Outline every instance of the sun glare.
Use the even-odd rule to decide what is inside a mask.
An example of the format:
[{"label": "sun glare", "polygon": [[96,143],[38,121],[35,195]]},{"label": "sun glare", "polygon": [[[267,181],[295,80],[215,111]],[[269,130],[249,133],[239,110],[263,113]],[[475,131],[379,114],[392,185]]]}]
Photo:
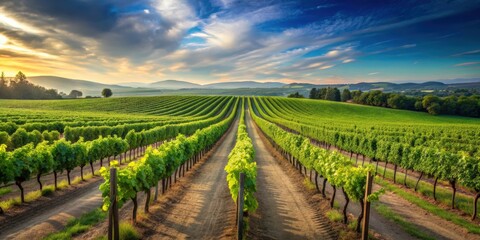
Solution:
[{"label": "sun glare", "polygon": [[8,41],[7,37],[5,37],[5,36],[0,34],[0,47],[1,47],[7,43]]},{"label": "sun glare", "polygon": [[8,27],[22,30],[28,32],[34,33],[38,33],[41,32],[32,27],[19,22],[13,18],[9,17],[4,14],[0,12],[0,24],[2,24]]}]

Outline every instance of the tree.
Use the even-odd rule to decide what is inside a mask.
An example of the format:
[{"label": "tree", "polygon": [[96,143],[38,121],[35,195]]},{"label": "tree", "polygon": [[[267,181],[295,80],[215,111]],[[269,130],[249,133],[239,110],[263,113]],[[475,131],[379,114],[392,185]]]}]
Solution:
[{"label": "tree", "polygon": [[319,99],[326,99],[327,89],[328,88],[322,88],[318,90],[318,93],[316,98]]},{"label": "tree", "polygon": [[350,91],[350,90],[345,88],[342,92],[341,96],[341,100],[342,102],[346,102],[352,99],[352,95]]},{"label": "tree", "polygon": [[25,74],[23,72],[19,71],[16,75],[15,77],[15,81],[19,82],[23,82],[27,80],[27,78]]},{"label": "tree", "polygon": [[0,98],[8,98],[9,93],[8,88],[7,81],[5,77],[4,72],[2,72],[0,76]]},{"label": "tree", "polygon": [[479,112],[480,108],[478,103],[479,102],[474,99],[475,98],[462,96],[458,99],[457,106],[457,113],[463,116],[465,116],[478,117],[480,113]]},{"label": "tree", "polygon": [[103,97],[107,98],[112,96],[113,94],[112,90],[108,88],[104,88],[101,93]]},{"label": "tree", "polygon": [[409,100],[408,97],[405,96],[400,94],[391,94],[388,98],[387,103],[389,108],[390,107],[396,109],[406,109],[410,108],[409,104]]},{"label": "tree", "polygon": [[441,113],[441,109],[442,109],[441,105],[438,103],[433,103],[427,108],[427,112],[432,115],[437,115]]},{"label": "tree", "polygon": [[336,88],[327,88],[325,98],[325,100],[335,101],[339,101],[341,100],[341,96],[340,91]]},{"label": "tree", "polygon": [[78,98],[84,95],[83,94],[81,91],[76,90],[72,90],[68,96],[71,98]]},{"label": "tree", "polygon": [[286,97],[291,98],[304,98],[304,96],[300,94],[298,93],[300,92],[296,92],[291,94],[290,94]]},{"label": "tree", "polygon": [[442,113],[446,114],[453,115],[456,113],[457,109],[457,97],[455,96],[449,96],[445,98],[442,105]]},{"label": "tree", "polygon": [[309,94],[309,98],[312,99],[317,99],[319,94],[319,90],[315,89],[317,88],[312,88]]},{"label": "tree", "polygon": [[441,108],[442,101],[439,97],[432,95],[428,95],[423,98],[422,103],[423,108],[426,109],[428,113],[433,115],[437,115],[441,113],[442,107]]},{"label": "tree", "polygon": [[28,81],[26,75],[21,72],[19,72],[14,79],[9,82],[7,87],[5,75],[3,73],[0,77],[0,98],[27,99],[58,99],[62,97],[53,89],[47,90],[46,88],[39,86],[33,84]]},{"label": "tree", "polygon": [[415,100],[414,109],[418,111],[422,111],[423,109],[423,105],[421,100],[417,100],[416,102]]}]

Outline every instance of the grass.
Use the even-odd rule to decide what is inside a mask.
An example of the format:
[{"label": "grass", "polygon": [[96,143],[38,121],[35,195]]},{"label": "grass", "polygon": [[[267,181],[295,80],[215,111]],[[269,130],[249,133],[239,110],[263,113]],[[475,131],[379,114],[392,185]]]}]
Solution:
[{"label": "grass", "polygon": [[[461,193],[457,192],[455,200],[455,207],[460,210],[470,215],[473,213],[473,196],[467,196]],[[452,191],[444,188],[437,183],[437,188],[436,193],[437,201],[447,206],[451,206],[451,201]],[[428,197],[433,199],[433,184],[425,181],[420,181],[417,191],[424,196]],[[412,189],[413,189],[416,183],[416,178],[407,177],[407,186]],[[399,183],[403,184],[404,174],[398,171],[397,172],[397,184]],[[386,179],[393,181],[393,170],[387,168]],[[383,168],[379,167],[379,172],[383,175]]]},{"label": "grass", "polygon": [[[55,191],[54,185],[45,185],[42,190],[38,190],[30,192],[25,195],[25,200],[26,202],[30,202],[34,201],[38,199],[42,196],[51,196]],[[21,203],[20,196],[17,197],[12,198],[2,201],[0,201],[0,208],[2,208],[4,212],[5,211],[6,211],[12,207],[17,205],[21,205]],[[63,180],[59,182],[58,183],[58,189],[64,189],[68,187],[69,187],[68,182],[67,180]],[[77,177],[72,180],[72,185],[78,184],[78,183],[82,182],[81,177]],[[93,178],[93,175],[90,173],[84,175],[84,179],[87,180]],[[98,176],[99,174],[99,170],[95,171],[95,175]],[[9,191],[12,191],[11,187]]]},{"label": "grass", "polygon": [[316,188],[315,184],[311,182],[308,178],[304,178],[303,184],[308,190],[312,190],[316,189]]},{"label": "grass", "polygon": [[17,198],[13,198],[3,201],[0,202],[0,209],[1,207],[3,211],[7,211],[9,209],[13,206],[15,205],[19,205],[21,204],[20,199],[19,197],[15,197]]},{"label": "grass", "polygon": [[54,186],[52,185],[48,185],[44,187],[43,186],[42,192],[42,196],[49,196],[53,194],[55,190]]},{"label": "grass", "polygon": [[329,221],[336,222],[342,222],[343,218],[343,215],[338,211],[333,209],[331,210],[330,210],[326,212],[326,216],[331,220]]},{"label": "grass", "polygon": [[413,224],[409,222],[408,222],[401,216],[392,211],[392,210],[385,205],[380,203],[375,203],[374,209],[375,208],[377,212],[386,218],[391,220],[397,224],[406,232],[415,237],[419,239],[426,240],[433,240],[436,238],[431,237],[423,232],[419,229]]},{"label": "grass", "polygon": [[417,195],[407,190],[401,188],[389,182],[377,177],[375,180],[376,183],[384,187],[386,190],[391,191],[397,195],[425,210],[428,212],[440,217],[444,219],[467,229],[471,233],[480,234],[480,227],[474,223],[462,217],[457,214],[444,209],[435,204],[430,203],[430,202],[418,197]]},{"label": "grass", "polygon": [[5,188],[0,188],[0,196],[2,196],[11,192],[12,190],[12,188],[10,187],[3,187]]},{"label": "grass", "polygon": [[[470,231],[471,225],[475,225],[474,224],[455,213],[453,213],[418,197],[416,194],[397,185],[393,184],[393,170],[388,168],[384,177],[390,181],[383,180],[380,176],[375,177],[375,182],[386,188],[386,189],[396,193],[402,190],[404,197],[403,198],[410,202],[414,203],[420,207],[428,211],[427,209],[431,209],[431,213],[468,229],[470,232],[475,233],[480,234],[480,229],[478,226]],[[464,194],[457,192],[455,199],[455,208],[462,211],[470,216],[473,211],[473,196],[468,196]],[[452,191],[444,188],[437,184],[437,192],[436,190],[437,201],[443,205],[450,206],[452,197]],[[433,184],[425,181],[419,181],[417,192],[426,197],[433,199]],[[412,178],[411,175],[407,179],[407,187],[413,191],[416,183],[416,178]],[[397,184],[401,184],[403,185],[404,173],[397,171]],[[446,213],[450,214],[443,214],[436,210],[426,206],[423,202],[432,205]],[[379,175],[383,175],[383,167],[381,162],[378,168]],[[417,200],[417,201],[413,202],[409,200]],[[360,159],[357,163],[361,164]],[[374,163],[370,164],[375,167]],[[351,160],[355,162],[355,159]]]},{"label": "grass", "polygon": [[81,217],[72,219],[70,220],[62,231],[55,233],[53,233],[44,238],[44,240],[51,240],[70,239],[75,236],[88,230],[94,225],[106,218],[107,213],[98,208],[93,211],[83,214]]},{"label": "grass", "polygon": [[[122,240],[137,240],[141,239],[141,237],[137,230],[130,223],[122,221],[119,225],[119,239]],[[108,239],[107,236],[100,236],[94,239],[98,240],[106,240]]]},{"label": "grass", "polygon": [[140,239],[140,235],[133,225],[127,222],[120,222],[119,228],[120,235],[120,239],[125,240],[136,240]]}]

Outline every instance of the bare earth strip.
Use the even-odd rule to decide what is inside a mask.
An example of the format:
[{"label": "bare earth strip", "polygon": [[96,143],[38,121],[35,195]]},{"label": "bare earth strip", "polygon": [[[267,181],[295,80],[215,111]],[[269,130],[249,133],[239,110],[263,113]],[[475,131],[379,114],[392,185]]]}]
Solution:
[{"label": "bare earth strip", "polygon": [[257,182],[257,191],[256,195],[259,202],[259,206],[256,212],[252,214],[250,228],[251,228],[250,237],[256,239],[335,239],[335,234],[331,230],[329,221],[316,212],[309,204],[302,191],[298,188],[284,171],[267,148],[261,139],[258,130],[254,125],[249,113],[246,123],[249,134],[252,139],[255,148],[258,171]]},{"label": "bare earth strip", "polygon": [[101,206],[102,199],[98,187],[101,182],[99,177],[95,179],[91,179],[91,182],[63,195],[47,201],[43,204],[29,211],[28,216],[20,215],[13,220],[8,222],[0,232],[0,239],[27,239],[31,240],[36,239],[41,239],[50,233],[61,230],[67,224],[68,220],[74,217],[78,217],[85,213]]},{"label": "bare earth strip", "polygon": [[[435,239],[480,239],[480,236],[470,233],[465,229],[453,223],[443,219],[426,211],[391,192],[387,192],[380,197],[380,203],[386,205],[390,210],[399,215],[407,222],[411,223],[418,229]],[[398,225],[379,214],[376,210],[372,208],[370,218],[370,228],[381,235],[384,238],[390,240],[416,239],[416,238],[407,233]],[[347,211],[357,217],[360,212],[360,207],[358,202],[350,202]],[[342,191],[337,190],[336,193],[335,200],[342,208],[345,202],[346,201]],[[334,189],[327,183],[327,198],[331,198]],[[376,190],[380,189],[380,185],[374,184],[374,189]],[[320,177],[318,181],[320,185],[323,180]],[[347,157],[348,157],[348,153],[344,153]]]},{"label": "bare earth strip", "polygon": [[236,120],[231,128],[216,150],[214,151],[209,159],[196,169],[191,178],[186,181],[184,185],[176,189],[171,189],[177,194],[169,196],[158,204],[158,208],[154,208],[152,212],[147,218],[147,225],[151,224],[155,226],[153,232],[148,233],[148,239],[183,239],[187,238],[198,239],[204,239],[233,238],[232,229],[234,223],[235,209],[235,205],[230,195],[226,180],[226,174],[224,169],[228,160],[228,155],[233,148],[235,142],[238,120]]}]

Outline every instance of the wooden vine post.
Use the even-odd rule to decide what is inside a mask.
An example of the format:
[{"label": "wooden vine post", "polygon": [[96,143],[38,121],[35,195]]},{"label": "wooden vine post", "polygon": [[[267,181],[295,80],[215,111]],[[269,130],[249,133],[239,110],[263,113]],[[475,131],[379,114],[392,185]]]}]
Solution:
[{"label": "wooden vine post", "polygon": [[118,213],[117,194],[117,169],[115,168],[111,168],[110,171],[110,198],[111,202],[109,210],[108,234],[108,239],[111,240],[119,240],[119,217]]},{"label": "wooden vine post", "polygon": [[239,190],[237,202],[237,239],[239,240],[243,239],[243,218],[244,198],[244,183],[245,175],[244,173],[240,173],[239,178]]},{"label": "wooden vine post", "polygon": [[367,176],[367,180],[365,192],[364,203],[364,212],[362,230],[362,240],[367,240],[368,238],[369,221],[370,211],[370,203],[368,200],[368,196],[371,194],[372,190],[373,177],[369,170]]}]

